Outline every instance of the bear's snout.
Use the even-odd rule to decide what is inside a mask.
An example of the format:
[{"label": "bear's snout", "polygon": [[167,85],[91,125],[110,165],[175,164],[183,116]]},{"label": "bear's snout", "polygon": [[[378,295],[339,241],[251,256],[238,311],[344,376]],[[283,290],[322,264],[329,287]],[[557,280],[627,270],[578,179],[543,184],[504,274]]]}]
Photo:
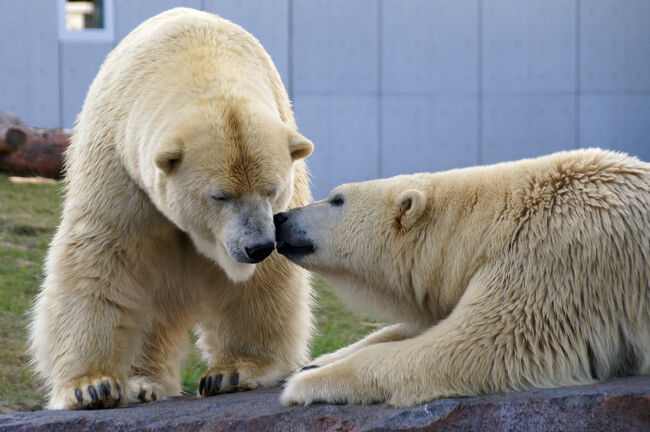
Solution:
[{"label": "bear's snout", "polygon": [[292,236],[292,232],[293,224],[287,223],[290,217],[290,211],[274,214],[273,218],[275,230],[276,241],[280,242],[286,240]]},{"label": "bear's snout", "polygon": [[283,212],[276,214],[273,216],[274,224],[277,230],[278,227],[283,224],[288,220],[287,212]]},{"label": "bear's snout", "polygon": [[275,247],[274,242],[266,242],[264,243],[257,244],[250,247],[245,247],[245,251],[247,256],[253,263],[257,263],[262,261],[270,255],[273,251]]},{"label": "bear's snout", "polygon": [[293,213],[290,211],[276,214],[273,218],[275,226],[277,246],[277,251],[281,254],[286,256],[291,259],[295,259],[312,253],[316,250],[313,243],[308,237],[304,230],[299,227],[296,223],[295,218],[291,218]]}]

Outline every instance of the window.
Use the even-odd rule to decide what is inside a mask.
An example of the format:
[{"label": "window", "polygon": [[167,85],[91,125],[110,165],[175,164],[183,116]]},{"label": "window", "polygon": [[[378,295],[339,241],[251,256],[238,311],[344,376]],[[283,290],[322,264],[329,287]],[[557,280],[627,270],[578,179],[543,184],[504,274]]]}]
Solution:
[{"label": "window", "polygon": [[67,0],[65,5],[66,21],[66,30],[82,30],[90,28],[103,28],[103,11],[102,0],[96,0],[92,1],[84,0]]},{"label": "window", "polygon": [[113,0],[58,0],[58,17],[59,39],[64,40],[93,41],[113,41]]}]

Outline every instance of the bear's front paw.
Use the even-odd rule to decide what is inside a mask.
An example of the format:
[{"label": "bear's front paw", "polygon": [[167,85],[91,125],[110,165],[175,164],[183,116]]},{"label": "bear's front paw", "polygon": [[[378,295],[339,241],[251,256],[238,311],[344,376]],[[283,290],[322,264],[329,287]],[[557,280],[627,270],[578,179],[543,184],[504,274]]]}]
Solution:
[{"label": "bear's front paw", "polygon": [[251,390],[260,387],[269,387],[276,384],[291,372],[288,368],[275,365],[261,365],[251,361],[240,360],[227,364],[223,364],[212,367],[202,375],[199,381],[197,396],[204,397],[224,393],[239,391]]},{"label": "bear's front paw", "polygon": [[115,377],[107,375],[93,375],[79,378],[62,385],[55,385],[48,406],[49,409],[88,409],[111,408],[127,405],[127,400],[122,395],[122,387],[121,380]]},{"label": "bear's front paw", "polygon": [[336,397],[334,389],[330,388],[329,383],[316,373],[317,366],[310,365],[304,368],[299,372],[288,379],[280,398],[280,402],[284,405],[294,405],[298,404],[307,405],[316,402],[323,402],[332,403],[345,402],[343,395]]},{"label": "bear's front paw", "polygon": [[128,384],[129,390],[129,403],[148,402],[153,402],[165,396],[164,387],[148,377],[142,376],[135,376],[130,379]]},{"label": "bear's front paw", "polygon": [[286,384],[280,398],[280,402],[284,405],[294,405],[299,404],[306,405],[317,402],[322,402],[335,404],[354,403],[366,404],[386,401],[386,395],[383,390],[369,382],[367,383],[354,374],[353,370],[348,368],[341,364],[335,364],[317,368],[307,368],[291,377]]}]

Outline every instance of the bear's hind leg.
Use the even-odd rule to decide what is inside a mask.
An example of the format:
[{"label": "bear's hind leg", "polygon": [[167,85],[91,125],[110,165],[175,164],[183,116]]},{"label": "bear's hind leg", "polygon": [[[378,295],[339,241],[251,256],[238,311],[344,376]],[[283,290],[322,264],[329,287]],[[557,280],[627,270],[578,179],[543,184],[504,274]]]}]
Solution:
[{"label": "bear's hind leg", "polygon": [[181,363],[189,343],[189,324],[179,320],[182,324],[171,322],[166,323],[154,322],[149,331],[145,334],[141,353],[131,370],[128,386],[128,391],[129,402],[149,402],[168,397],[179,396],[181,392],[180,369]]}]

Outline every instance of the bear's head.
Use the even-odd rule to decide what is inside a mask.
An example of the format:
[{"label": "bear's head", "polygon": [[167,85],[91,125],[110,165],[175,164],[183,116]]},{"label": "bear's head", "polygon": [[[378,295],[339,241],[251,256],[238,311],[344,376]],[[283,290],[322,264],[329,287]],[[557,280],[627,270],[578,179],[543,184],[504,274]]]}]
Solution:
[{"label": "bear's head", "polygon": [[313,149],[312,143],[263,107],[247,102],[236,104],[229,102],[213,103],[187,109],[170,124],[151,153],[153,201],[165,216],[190,236],[199,251],[219,264],[233,281],[244,281],[252,275],[256,265],[274,251],[275,236],[273,214],[286,209],[290,202],[294,188],[294,163],[310,154]]},{"label": "bear's head", "polygon": [[394,288],[399,289],[407,262],[413,258],[415,243],[412,239],[421,237],[420,230],[428,201],[423,193],[403,176],[394,178],[342,185],[335,188],[327,199],[312,204],[275,215],[277,248],[279,252],[302,267],[316,272],[338,285],[359,285],[383,290]]}]

